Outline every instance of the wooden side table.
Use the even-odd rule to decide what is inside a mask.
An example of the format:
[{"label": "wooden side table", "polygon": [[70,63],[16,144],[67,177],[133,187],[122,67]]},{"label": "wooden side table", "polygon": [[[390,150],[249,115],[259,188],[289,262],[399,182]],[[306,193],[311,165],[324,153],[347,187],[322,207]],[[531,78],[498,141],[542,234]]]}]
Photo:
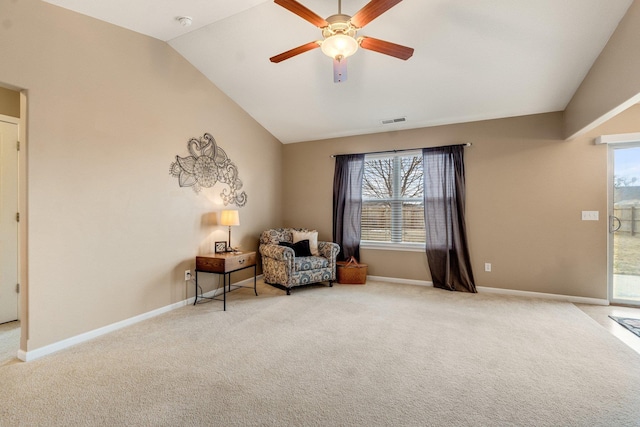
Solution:
[{"label": "wooden side table", "polygon": [[[223,275],[223,310],[226,311],[226,293],[231,291],[231,273],[253,267],[254,269],[254,284],[253,289],[257,297],[256,278],[257,273],[256,256],[256,252],[243,252],[239,253],[229,252],[227,253],[213,253],[196,257],[195,282],[195,298],[194,305],[198,304],[198,273],[210,273]],[[212,297],[205,297],[201,295],[200,298],[213,299],[220,300],[214,296]],[[243,286],[237,285],[237,288],[244,287],[249,288],[249,286]],[[228,292],[227,289],[227,282],[228,284]]]}]

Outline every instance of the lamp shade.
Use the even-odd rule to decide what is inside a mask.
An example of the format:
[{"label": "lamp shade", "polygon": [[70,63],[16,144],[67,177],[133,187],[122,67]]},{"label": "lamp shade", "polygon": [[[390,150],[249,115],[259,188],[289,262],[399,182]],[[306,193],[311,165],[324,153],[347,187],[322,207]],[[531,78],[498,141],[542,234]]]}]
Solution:
[{"label": "lamp shade", "polygon": [[221,212],[221,222],[220,220],[221,225],[230,226],[236,226],[240,225],[239,220],[239,215],[238,210],[225,210]]},{"label": "lamp shade", "polygon": [[324,54],[335,59],[340,60],[354,54],[358,48],[358,42],[352,37],[342,34],[336,34],[326,38],[322,43],[321,49]]}]

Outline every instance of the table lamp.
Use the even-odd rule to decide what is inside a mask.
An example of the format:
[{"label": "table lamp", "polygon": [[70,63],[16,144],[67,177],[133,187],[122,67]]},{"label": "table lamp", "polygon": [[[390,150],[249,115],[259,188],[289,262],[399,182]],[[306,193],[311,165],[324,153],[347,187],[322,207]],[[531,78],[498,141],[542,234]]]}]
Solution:
[{"label": "table lamp", "polygon": [[220,221],[221,225],[225,225],[229,227],[229,231],[228,244],[227,251],[232,251],[231,246],[231,226],[239,226],[239,215],[238,210],[223,210],[221,213],[221,219]]}]

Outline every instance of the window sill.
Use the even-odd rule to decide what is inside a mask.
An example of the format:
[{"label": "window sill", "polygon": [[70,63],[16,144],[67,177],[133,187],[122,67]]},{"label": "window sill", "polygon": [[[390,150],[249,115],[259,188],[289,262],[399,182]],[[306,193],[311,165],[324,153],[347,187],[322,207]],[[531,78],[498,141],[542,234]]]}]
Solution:
[{"label": "window sill", "polygon": [[360,244],[360,249],[371,250],[399,251],[412,252],[425,252],[425,245],[422,243],[387,243],[383,242],[361,241]]}]

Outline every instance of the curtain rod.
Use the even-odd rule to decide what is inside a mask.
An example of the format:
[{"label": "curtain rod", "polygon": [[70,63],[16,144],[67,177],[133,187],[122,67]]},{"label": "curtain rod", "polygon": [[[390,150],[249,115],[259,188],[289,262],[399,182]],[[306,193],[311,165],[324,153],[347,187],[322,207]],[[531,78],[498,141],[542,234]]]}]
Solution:
[{"label": "curtain rod", "polygon": [[[338,156],[346,155],[365,154],[365,155],[370,154],[375,154],[394,153],[410,151],[414,151],[421,150],[421,148],[412,148],[410,149],[387,150],[371,152],[361,153],[334,154],[330,155],[331,158],[334,158]],[[466,142],[468,143],[456,144],[449,145],[447,146],[452,146],[461,145],[467,147],[472,146],[472,142]],[[427,147],[430,148],[438,148],[436,147]],[[442,147],[444,146],[440,146],[438,147]]]}]

